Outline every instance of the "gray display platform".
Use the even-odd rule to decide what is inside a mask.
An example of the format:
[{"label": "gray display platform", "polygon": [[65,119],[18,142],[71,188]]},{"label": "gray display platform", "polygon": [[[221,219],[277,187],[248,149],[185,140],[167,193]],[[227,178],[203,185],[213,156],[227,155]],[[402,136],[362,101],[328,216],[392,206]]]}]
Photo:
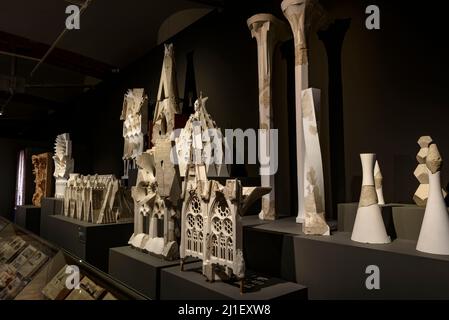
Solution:
[{"label": "gray display platform", "polygon": [[261,220],[259,219],[258,215],[248,215],[250,216],[246,216],[242,217],[241,222],[242,227],[259,226],[266,224],[271,223],[271,221],[267,221]]},{"label": "gray display platform", "polygon": [[394,223],[396,231],[398,238],[409,240],[417,241],[418,239],[422,223],[424,216],[425,208],[419,207],[415,205],[409,205],[411,206],[399,207],[393,208],[393,215]]},{"label": "gray display platform", "polygon": [[[306,285],[309,289],[309,299],[449,299],[449,256],[441,256],[422,253],[415,250],[416,242],[397,239],[390,244],[380,245],[372,245],[356,243],[350,240],[350,233],[337,233],[329,237],[305,236],[298,236],[294,238],[294,253],[297,278],[297,282]],[[366,286],[366,280],[372,273],[366,274],[367,266],[374,266],[379,268],[379,290],[369,290]]]},{"label": "gray display platform", "polygon": [[41,207],[40,230],[40,236],[48,240],[48,230],[47,226],[48,220],[48,216],[57,215],[62,215],[63,213],[63,199],[49,198],[43,198],[41,202]]},{"label": "gray display platform", "polygon": [[259,225],[253,226],[254,229],[266,231],[286,234],[297,235],[303,234],[302,229],[302,225],[297,223],[296,222],[296,217],[288,217],[286,218],[282,218]]},{"label": "gray display platform", "polygon": [[32,232],[37,235],[40,235],[40,226],[41,208],[31,205],[26,205],[22,206],[17,206],[15,213],[15,223],[23,228],[28,230]]},{"label": "gray display platform", "polygon": [[[355,221],[356,216],[358,207],[358,201],[353,203],[342,203],[338,204],[338,232],[352,232]],[[413,205],[392,203],[381,206],[383,219],[388,233],[393,239],[397,237],[395,228],[395,224],[393,218],[393,211],[395,208],[408,207]]]},{"label": "gray display platform", "polygon": [[295,266],[293,252],[293,237],[302,234],[302,225],[296,223],[296,217],[290,217],[286,218],[281,218],[276,220],[248,226],[244,227],[244,249],[245,263],[248,269],[265,274],[291,281],[296,281]]},{"label": "gray display platform", "polygon": [[221,281],[207,282],[205,277],[201,273],[202,263],[198,262],[185,265],[184,272],[180,270],[179,266],[162,269],[161,276],[161,289],[160,296],[162,300],[183,300],[187,299],[192,300],[266,300],[293,299],[307,299],[307,288],[296,283],[289,282],[276,278],[262,276],[249,272],[245,284],[245,293],[240,294],[240,290],[239,283],[225,283]]},{"label": "gray display platform", "polygon": [[48,240],[62,247],[81,259],[86,261],[105,272],[108,272],[109,249],[115,247],[126,245],[133,231],[133,222],[106,224],[94,224],[80,221],[59,215],[48,216],[47,229],[48,227]]},{"label": "gray display platform", "polygon": [[[109,252],[109,274],[125,284],[151,299],[159,299],[161,271],[164,268],[177,266],[180,267],[180,260],[166,261],[162,259],[140,251],[129,246],[122,246],[124,247],[111,248]],[[196,261],[194,260],[186,260],[186,264]]]}]

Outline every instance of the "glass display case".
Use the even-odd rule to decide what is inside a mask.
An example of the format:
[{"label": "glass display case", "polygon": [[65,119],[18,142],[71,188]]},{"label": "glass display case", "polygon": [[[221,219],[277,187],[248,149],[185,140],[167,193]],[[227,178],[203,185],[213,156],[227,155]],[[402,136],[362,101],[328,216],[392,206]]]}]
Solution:
[{"label": "glass display case", "polygon": [[148,299],[80,259],[20,227],[0,217],[0,300],[124,300],[137,299]]}]

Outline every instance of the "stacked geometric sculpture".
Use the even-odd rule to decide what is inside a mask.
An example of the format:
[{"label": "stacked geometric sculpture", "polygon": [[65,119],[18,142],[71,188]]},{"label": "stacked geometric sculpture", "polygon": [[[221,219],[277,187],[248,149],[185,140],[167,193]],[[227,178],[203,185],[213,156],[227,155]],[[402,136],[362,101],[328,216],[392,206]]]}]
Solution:
[{"label": "stacked geometric sculpture", "polygon": [[55,146],[55,153],[53,157],[55,166],[54,174],[53,174],[56,180],[55,197],[58,198],[64,198],[65,190],[69,176],[74,170],[74,160],[72,157],[72,144],[69,133],[64,133],[56,137]]},{"label": "stacked geometric sculpture", "polygon": [[65,192],[64,201],[64,215],[78,220],[97,224],[114,223],[118,221],[126,221],[133,218],[132,204],[125,190],[119,184],[119,182],[114,175],[104,175],[84,176],[77,174],[70,174]]},{"label": "stacked geometric sculpture", "polygon": [[35,191],[33,195],[32,202],[34,206],[39,207],[41,206],[41,201],[43,197],[50,197],[51,195],[52,183],[51,179],[52,173],[52,163],[51,159],[52,157],[50,153],[42,153],[44,154],[33,155],[32,158],[33,172],[35,176]]},{"label": "stacked geometric sculpture", "polygon": [[[429,136],[423,136],[419,138],[418,143],[420,149],[416,157],[419,164],[414,172],[415,177],[416,177],[420,184],[413,197],[413,199],[417,205],[421,207],[425,207],[427,202],[429,191],[429,177],[426,163],[426,159],[429,151],[429,146],[433,143],[433,139]],[[442,190],[443,195],[444,199],[447,196],[447,192],[443,189]]]},{"label": "stacked geometric sculpture", "polygon": [[[189,256],[201,259],[203,263],[203,273],[209,281],[214,281],[218,274],[223,279],[229,279],[234,276],[241,280],[241,289],[243,293],[243,281],[245,274],[245,265],[243,255],[243,237],[240,219],[244,215],[250,204],[271,191],[270,188],[259,187],[243,188],[239,180],[227,180],[225,187],[215,180],[208,180],[206,164],[198,158],[194,161],[188,162],[182,195],[183,202],[181,219],[182,223],[180,253],[182,267],[185,258]],[[209,118],[209,114],[202,114],[207,111],[203,105],[208,98],[200,98],[196,103],[196,112],[188,121],[195,121],[203,117]],[[196,144],[190,143],[192,161],[194,153],[202,152],[202,144]]]},{"label": "stacked geometric sculpture", "polygon": [[449,216],[448,209],[445,203],[441,189],[441,175],[442,159],[438,150],[437,145],[432,143],[433,144],[428,145],[428,151],[426,157],[426,165],[429,185],[428,200],[427,198],[426,208],[416,248],[419,251],[441,255],[449,255]]},{"label": "stacked geometric sculpture", "polygon": [[[153,148],[137,157],[138,171],[137,185],[133,188],[132,193],[135,205],[135,218],[134,232],[129,241],[133,247],[145,250],[155,255],[160,256],[168,260],[172,260],[179,257],[178,245],[175,234],[176,221],[179,217],[178,203],[181,195],[181,183],[178,166],[172,161],[176,157],[173,139],[175,124],[175,115],[180,113],[180,109],[176,81],[175,66],[173,54],[173,45],[165,45],[165,52],[157,101],[153,122],[152,140]],[[144,217],[148,217],[148,234],[145,233]],[[159,230],[159,220],[163,220],[163,230]]]},{"label": "stacked geometric sculpture", "polygon": [[318,102],[318,93],[309,92],[302,92],[308,88],[308,62],[306,36],[306,14],[315,2],[307,0],[285,0],[281,3],[282,11],[289,22],[293,33],[295,53],[295,83],[296,105],[296,126],[298,193],[298,211],[297,222],[302,223],[304,232],[310,234],[316,234],[329,235],[329,229],[325,221],[323,169],[315,113],[315,106]]},{"label": "stacked geometric sculpture", "polygon": [[124,165],[124,177],[127,178],[129,169],[135,168],[135,163],[137,156],[141,154],[144,150],[144,137],[147,132],[147,111],[148,97],[144,93],[144,89],[130,89],[125,95],[123,103],[122,113],[120,119],[124,121],[123,127],[124,147],[123,157]]}]

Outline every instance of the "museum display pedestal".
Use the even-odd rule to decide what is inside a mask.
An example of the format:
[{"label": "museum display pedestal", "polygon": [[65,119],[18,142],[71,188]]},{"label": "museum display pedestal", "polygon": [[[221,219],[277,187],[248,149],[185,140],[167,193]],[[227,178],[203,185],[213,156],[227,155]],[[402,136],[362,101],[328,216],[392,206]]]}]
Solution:
[{"label": "museum display pedestal", "polygon": [[[338,204],[338,232],[352,232],[355,221],[356,216],[359,203],[355,202],[353,203],[342,203]],[[392,239],[396,239],[395,225],[393,219],[393,212],[395,208],[400,208],[413,206],[406,204],[396,204],[394,203],[392,204],[381,205],[382,215],[386,229],[387,233]]]},{"label": "museum display pedestal", "polygon": [[[294,237],[294,252],[297,282],[306,285],[309,289],[309,299],[449,299],[449,288],[447,280],[449,276],[449,256],[441,256],[422,253],[416,250],[416,241],[397,239],[390,244],[374,245],[357,243],[350,240],[351,233],[342,233],[338,232],[329,237],[303,236]],[[379,290],[367,288],[366,282],[371,283],[370,276],[372,272],[366,272],[369,265],[378,268]]]},{"label": "museum display pedestal", "polygon": [[37,235],[40,235],[40,226],[41,212],[41,208],[31,205],[26,205],[22,206],[18,206],[15,212],[15,223],[20,226],[32,232]]},{"label": "museum display pedestal", "polygon": [[[383,217],[387,232],[393,239],[411,240],[416,241],[418,240],[419,234],[425,211],[425,207],[421,207],[411,204],[388,204],[381,207]],[[353,227],[358,207],[358,203],[343,203],[338,205],[338,232],[352,232]]]},{"label": "museum display pedestal", "polygon": [[63,207],[64,203],[63,199],[53,198],[43,198],[41,202],[41,206],[40,227],[40,236],[43,238],[48,240],[48,234],[49,230],[47,227],[48,217],[54,215],[63,215]]},{"label": "museum display pedestal", "polygon": [[406,240],[410,240],[417,241],[418,239],[425,212],[425,207],[420,207],[416,205],[408,205],[410,206],[399,207],[393,208],[393,214],[394,224],[398,238]]},{"label": "museum display pedestal", "polygon": [[[109,274],[116,279],[151,299],[159,299],[160,287],[161,270],[168,267],[180,266],[180,260],[167,261],[130,247],[131,246],[122,246],[124,247],[111,248],[109,252]],[[184,263],[190,263],[188,261]]]},{"label": "museum display pedestal", "polygon": [[127,244],[130,236],[133,231],[133,222],[106,224],[97,224],[89,223],[58,215],[48,216],[47,226],[48,230],[48,240],[56,244],[103,271],[107,272],[108,267],[109,251],[110,248],[122,246]]},{"label": "museum display pedestal", "polygon": [[293,237],[302,234],[302,225],[295,222],[297,217],[289,217],[287,218],[282,218],[272,221],[264,221],[260,224],[244,225],[244,246],[243,244],[246,267],[251,270],[281,278],[290,281],[296,281],[293,251]]},{"label": "museum display pedestal", "polygon": [[226,283],[218,280],[213,282],[207,282],[205,277],[201,274],[202,266],[202,262],[197,262],[184,265],[184,271],[181,271],[180,266],[161,269],[161,287],[160,296],[161,300],[183,300],[187,299],[192,300],[265,300],[292,299],[298,300],[303,299],[307,299],[307,288],[296,283],[289,282],[276,278],[262,276],[248,271],[245,283],[245,292],[240,295],[240,282]]}]

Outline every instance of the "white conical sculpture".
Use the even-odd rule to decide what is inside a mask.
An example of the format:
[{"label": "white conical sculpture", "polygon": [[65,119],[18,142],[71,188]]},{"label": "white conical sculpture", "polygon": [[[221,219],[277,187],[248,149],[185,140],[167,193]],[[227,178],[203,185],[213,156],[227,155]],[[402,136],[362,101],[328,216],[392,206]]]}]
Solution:
[{"label": "white conical sculpture", "polygon": [[378,202],[373,175],[376,155],[374,154],[361,154],[360,156],[362,164],[363,174],[362,187],[359,205],[351,238],[355,242],[375,244],[383,244],[392,242],[387,234]]},{"label": "white conical sculpture", "polygon": [[449,215],[441,190],[441,183],[440,178],[441,172],[442,160],[437,147],[436,144],[430,144],[428,154],[426,159],[426,163],[429,179],[429,193],[422,225],[416,249],[419,251],[433,254],[444,255],[449,255]]},{"label": "white conical sculpture", "polygon": [[383,178],[378,161],[375,162],[374,173],[374,179],[377,197],[378,199],[378,204],[381,205],[385,205],[385,202],[383,192],[383,188],[382,184],[383,182]]}]

